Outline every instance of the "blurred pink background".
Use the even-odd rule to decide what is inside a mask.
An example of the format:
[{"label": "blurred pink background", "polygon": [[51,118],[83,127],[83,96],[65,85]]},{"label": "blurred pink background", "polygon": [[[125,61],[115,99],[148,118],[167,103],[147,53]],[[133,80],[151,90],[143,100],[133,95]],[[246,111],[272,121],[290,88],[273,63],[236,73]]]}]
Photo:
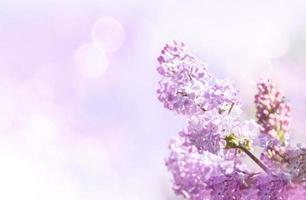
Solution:
[{"label": "blurred pink background", "polygon": [[175,39],[182,40],[193,50],[194,54],[209,64],[209,69],[217,76],[231,78],[241,92],[240,97],[245,109],[245,118],[254,118],[253,96],[256,90],[255,84],[257,79],[262,76],[271,77],[282,87],[293,107],[293,141],[306,142],[306,103],[306,1],[300,0],[215,1],[205,0],[158,0],[152,1],[130,0],[83,0],[43,0],[0,0],[0,7],[0,199],[9,200],[163,200],[178,199],[171,190],[170,176],[164,166],[164,159],[168,154],[167,141],[186,125],[184,119],[163,108],[156,98],[156,90],[159,77],[156,71],[156,58],[165,42]]}]

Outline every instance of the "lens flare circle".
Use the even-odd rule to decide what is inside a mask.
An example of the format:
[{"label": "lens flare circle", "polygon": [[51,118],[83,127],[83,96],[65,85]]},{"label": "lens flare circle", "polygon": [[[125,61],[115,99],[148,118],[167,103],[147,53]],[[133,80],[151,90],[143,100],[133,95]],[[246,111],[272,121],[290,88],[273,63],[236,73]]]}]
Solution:
[{"label": "lens flare circle", "polygon": [[108,66],[108,59],[104,51],[96,45],[91,43],[89,43],[81,46],[76,50],[75,55],[75,61],[81,75],[85,76],[89,78],[97,78],[101,76],[106,70]]},{"label": "lens flare circle", "polygon": [[121,47],[124,41],[125,36],[125,32],[123,27],[121,23],[115,19],[111,17],[105,17],[97,20],[94,24],[91,33],[91,37],[93,42],[97,45],[105,50],[105,52],[109,53],[113,53],[119,50]]}]

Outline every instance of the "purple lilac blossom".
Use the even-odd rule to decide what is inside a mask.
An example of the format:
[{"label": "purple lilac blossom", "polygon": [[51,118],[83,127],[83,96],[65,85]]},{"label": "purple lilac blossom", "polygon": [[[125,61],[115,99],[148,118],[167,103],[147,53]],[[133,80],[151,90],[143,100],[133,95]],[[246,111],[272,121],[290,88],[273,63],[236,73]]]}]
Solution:
[{"label": "purple lilac blossom", "polygon": [[257,83],[258,92],[255,96],[255,102],[257,110],[256,117],[257,117],[257,121],[261,128],[260,133],[259,140],[262,147],[264,147],[264,151],[262,152],[261,157],[262,161],[271,169],[279,171],[283,167],[284,163],[284,159],[283,157],[286,150],[286,146],[288,145],[289,137],[288,133],[290,125],[290,118],[291,108],[289,104],[285,102],[285,97],[282,93],[276,86],[276,85],[267,79],[262,79]]},{"label": "purple lilac blossom", "polygon": [[284,163],[285,160],[284,155],[286,151],[286,147],[279,145],[279,142],[272,140],[264,149],[260,157],[263,162],[269,168],[275,171],[275,172],[279,172],[283,169]]},{"label": "purple lilac blossom", "polygon": [[224,161],[217,156],[211,153],[206,151],[202,154],[198,154],[194,149],[183,146],[183,142],[180,136],[172,139],[169,146],[171,153],[169,157],[166,161],[166,165],[172,174],[173,178],[173,188],[176,194],[182,195],[188,199],[195,200],[202,200],[209,197],[210,193],[210,189],[206,186],[208,181],[211,176],[215,176],[221,173],[225,170],[229,170],[232,171],[234,167],[234,162],[230,161]]},{"label": "purple lilac blossom", "polygon": [[[171,154],[166,160],[166,166],[172,174],[173,188],[176,194],[191,200],[294,200],[306,199],[306,191],[304,183],[306,182],[306,148],[292,148],[288,143],[288,136],[290,112],[291,108],[284,100],[282,93],[268,80],[262,80],[257,84],[259,92],[255,97],[257,112],[257,123],[252,120],[241,120],[242,109],[237,99],[237,91],[228,80],[218,80],[208,73],[205,65],[190,54],[183,43],[175,41],[172,45],[166,45],[162,51],[162,55],[158,59],[159,63],[158,72],[162,75],[162,79],[159,83],[158,98],[166,108],[188,116],[188,125],[186,129],[180,132],[178,136],[172,139],[169,146]],[[253,171],[244,164],[241,157],[243,151],[263,169],[265,173]],[[260,145],[265,148],[260,160],[251,153],[253,140],[255,145]]]},{"label": "purple lilac blossom", "polygon": [[238,153],[238,149],[225,149],[226,144],[224,139],[229,133],[233,133],[241,139],[249,140],[250,142],[255,139],[258,133],[258,128],[257,124],[253,121],[241,121],[238,117],[234,115],[236,108],[233,108],[233,116],[226,113],[219,113],[217,110],[208,112],[200,116],[193,117],[189,120],[187,128],[178,134],[185,139],[184,145],[189,146],[195,146],[200,154],[204,151],[208,151],[212,153],[217,154],[225,158],[229,158],[234,156]]},{"label": "purple lilac blossom", "polygon": [[248,188],[246,184],[246,180],[245,180],[248,176],[244,174],[234,172],[230,174],[222,174],[218,176],[212,176],[208,182],[208,186],[211,190],[211,197],[210,195],[211,200],[221,200],[228,199],[235,200],[242,199],[243,195],[244,194],[245,194],[244,190],[248,190]]},{"label": "purple lilac blossom", "polygon": [[305,183],[306,181],[306,149],[304,148],[296,148],[294,149],[288,148],[286,151],[284,158],[285,164],[285,169],[290,175],[291,181],[295,183]]},{"label": "purple lilac blossom", "polygon": [[158,57],[159,66],[158,71],[162,78],[159,83],[159,89],[157,90],[158,98],[164,105],[167,108],[175,111],[179,114],[191,115],[196,114],[201,114],[208,110],[216,108],[223,110],[232,105],[230,104],[236,103],[236,96],[237,92],[228,80],[218,80],[213,78],[211,74],[208,73],[206,65],[193,56],[182,42],[175,41],[171,44],[167,44],[161,52],[161,56]]},{"label": "purple lilac blossom", "polygon": [[263,145],[267,145],[274,139],[279,142],[283,145],[287,144],[288,140],[288,133],[290,125],[290,118],[291,108],[289,104],[285,102],[285,98],[281,91],[276,87],[274,83],[267,79],[262,79],[257,83],[258,92],[255,96],[255,102],[257,111],[256,114],[258,124],[261,126],[261,134],[262,132],[261,139]]},{"label": "purple lilac blossom", "polygon": [[306,190],[304,186],[300,185],[290,185],[292,186],[288,189],[287,193],[288,191],[288,200],[304,200],[306,197]]},{"label": "purple lilac blossom", "polygon": [[270,174],[268,175],[258,176],[256,182],[256,186],[255,186],[258,190],[257,196],[258,194],[258,200],[284,200],[288,199],[288,193],[287,191],[289,182],[286,176],[282,174],[274,175]]}]

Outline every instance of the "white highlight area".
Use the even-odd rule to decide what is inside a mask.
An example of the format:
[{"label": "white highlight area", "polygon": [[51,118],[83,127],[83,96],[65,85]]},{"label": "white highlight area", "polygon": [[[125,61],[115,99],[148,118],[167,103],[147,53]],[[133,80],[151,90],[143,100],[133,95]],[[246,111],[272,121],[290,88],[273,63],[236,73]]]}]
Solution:
[{"label": "white highlight area", "polygon": [[11,200],[42,200],[40,199],[49,200],[68,200],[66,199],[80,200],[75,183],[68,178],[65,174],[57,172],[54,168],[47,168],[38,162],[31,159],[26,155],[6,149],[5,152],[1,151],[0,158],[1,156],[0,175],[1,179],[0,180],[0,199]]},{"label": "white highlight area", "polygon": [[108,59],[103,50],[96,45],[92,43],[88,43],[81,46],[76,50],[75,55],[75,61],[78,68],[81,74],[89,78],[97,78],[101,76],[106,70],[108,66]]},{"label": "white highlight area", "polygon": [[[252,47],[258,49],[258,51],[262,51],[265,52],[267,57],[273,58],[277,58],[282,56],[288,51],[289,45],[289,40],[290,38],[288,34],[283,28],[276,25],[269,24],[269,25],[262,27],[262,29],[259,29],[258,33],[256,34],[255,47]],[[257,43],[257,47],[256,46]]]},{"label": "white highlight area", "polygon": [[23,137],[25,144],[29,145],[30,146],[36,150],[40,151],[56,144],[57,142],[59,131],[55,121],[48,116],[46,115],[36,114],[34,114],[29,116],[29,118],[26,122],[25,126],[22,132]]},{"label": "white highlight area", "polygon": [[111,174],[112,171],[109,156],[106,149],[105,149],[100,145],[102,144],[95,144],[90,142],[86,144],[80,144],[78,145],[69,152],[68,155],[71,160],[75,165],[79,166],[78,168],[79,170],[84,172],[89,177],[106,177]]},{"label": "white highlight area", "polygon": [[0,135],[3,133],[5,133],[5,131],[11,129],[13,126],[14,120],[16,117],[16,107],[14,103],[13,97],[9,94],[8,89],[0,88],[0,125],[1,123],[0,130]]},{"label": "white highlight area", "polygon": [[109,17],[104,17],[106,18],[101,18],[96,21],[92,29],[91,36],[94,43],[105,50],[106,52],[110,52],[110,53],[118,51],[122,45],[124,41],[125,36],[125,32],[123,27],[120,22],[113,18]]}]

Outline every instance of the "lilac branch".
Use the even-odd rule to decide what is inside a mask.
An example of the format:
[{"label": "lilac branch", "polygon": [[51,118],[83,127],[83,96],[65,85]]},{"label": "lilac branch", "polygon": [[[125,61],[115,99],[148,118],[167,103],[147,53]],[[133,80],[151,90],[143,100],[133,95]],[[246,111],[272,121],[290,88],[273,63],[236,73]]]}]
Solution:
[{"label": "lilac branch", "polygon": [[269,170],[261,161],[246,148],[242,145],[241,144],[237,147],[240,149],[248,155],[256,164],[260,167],[268,174],[269,174]]},{"label": "lilac branch", "polygon": [[249,151],[250,148],[248,140],[242,140],[235,135],[235,134],[232,133],[228,135],[223,139],[226,141],[226,146],[224,147],[228,149],[231,148],[237,148],[243,151],[244,152],[258,165],[268,174],[269,174],[269,171],[267,167],[254,155]]}]

